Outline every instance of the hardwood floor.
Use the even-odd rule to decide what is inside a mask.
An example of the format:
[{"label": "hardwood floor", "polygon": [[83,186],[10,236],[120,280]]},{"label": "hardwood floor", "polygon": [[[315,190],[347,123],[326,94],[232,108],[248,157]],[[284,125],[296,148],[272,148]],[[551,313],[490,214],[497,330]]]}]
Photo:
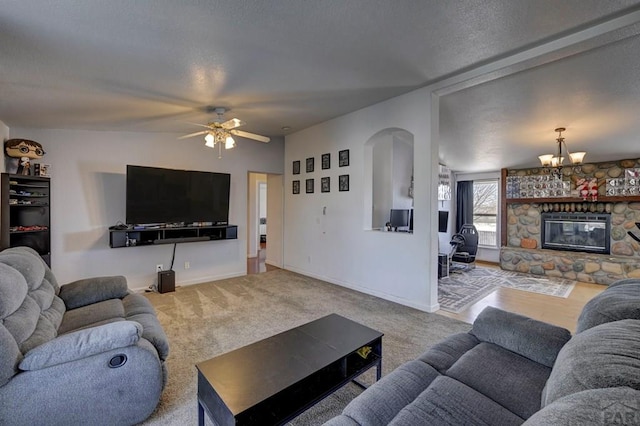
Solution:
[{"label": "hardwood floor", "polygon": [[266,253],[266,243],[261,243],[260,250],[258,250],[258,257],[247,258],[247,274],[256,274],[269,271],[274,270],[279,268],[265,263]]},{"label": "hardwood floor", "polygon": [[[465,322],[472,323],[478,315],[486,306],[490,306],[513,312],[566,328],[574,333],[578,317],[584,305],[592,298],[604,290],[607,286],[596,284],[578,282],[567,298],[556,297],[506,288],[500,288],[459,313],[452,313],[441,310],[437,311],[438,314],[461,320]],[[482,262],[477,262],[483,266],[499,268],[499,265]]]}]

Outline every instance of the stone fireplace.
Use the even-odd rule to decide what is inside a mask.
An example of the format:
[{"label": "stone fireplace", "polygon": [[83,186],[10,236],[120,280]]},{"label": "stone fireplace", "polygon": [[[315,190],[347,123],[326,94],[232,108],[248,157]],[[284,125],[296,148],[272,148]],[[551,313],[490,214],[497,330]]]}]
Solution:
[{"label": "stone fireplace", "polygon": [[610,254],[610,214],[606,213],[597,214],[591,213],[574,213],[568,212],[552,213],[548,212],[541,215],[541,248],[565,251],[576,251],[589,253]]},{"label": "stone fireplace", "polygon": [[[569,185],[561,194],[542,193],[546,180],[537,177],[549,172],[541,168],[511,170],[503,169],[502,178],[501,250],[500,265],[504,270],[604,284],[609,284],[617,280],[627,278],[640,278],[640,197],[633,192],[620,192],[615,189],[622,184],[624,188],[640,189],[638,178],[629,179],[629,172],[640,173],[640,158],[603,163],[584,164],[579,167],[564,167],[562,181]],[[598,184],[598,195],[584,200],[576,189],[579,182],[585,179],[596,179]],[[520,183],[519,191],[514,192],[513,183]]]},{"label": "stone fireplace", "polygon": [[[556,212],[553,205],[532,203],[510,204],[506,210],[508,235],[507,244],[501,248],[500,264],[503,269],[538,275],[543,275],[602,284],[609,284],[621,278],[640,278],[640,244],[627,233],[640,235],[640,231],[634,223],[640,222],[640,202],[628,203],[592,203],[594,213],[583,213],[579,215],[571,212],[571,204],[567,202],[569,213]],[[560,244],[568,244],[564,247],[550,247],[544,234],[545,225],[549,227],[550,237],[561,235]],[[570,220],[567,224],[566,217],[580,217],[581,220]],[[583,246],[590,246],[598,247],[588,252]],[[548,217],[550,224],[546,225]]]}]

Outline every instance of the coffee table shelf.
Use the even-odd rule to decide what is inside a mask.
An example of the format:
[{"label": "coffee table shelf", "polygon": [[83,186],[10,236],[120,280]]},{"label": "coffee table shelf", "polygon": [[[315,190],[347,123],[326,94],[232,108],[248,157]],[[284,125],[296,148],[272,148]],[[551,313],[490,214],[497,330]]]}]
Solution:
[{"label": "coffee table shelf", "polygon": [[[198,364],[198,384],[199,424],[204,425],[204,410],[216,425],[275,425],[284,424],[372,367],[376,367],[376,380],[380,379],[382,356],[382,333],[335,314],[327,316],[212,359]],[[365,345],[372,349],[365,359],[356,352]]]}]

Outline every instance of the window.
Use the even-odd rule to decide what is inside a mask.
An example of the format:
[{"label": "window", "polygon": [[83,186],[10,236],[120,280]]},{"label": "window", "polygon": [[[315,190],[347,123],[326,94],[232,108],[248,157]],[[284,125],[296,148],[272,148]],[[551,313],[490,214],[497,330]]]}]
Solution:
[{"label": "window", "polygon": [[492,180],[490,181],[474,181],[473,186],[474,203],[473,204],[473,223],[478,231],[479,237],[479,245],[486,246],[497,247],[497,229],[498,197],[498,180]]}]

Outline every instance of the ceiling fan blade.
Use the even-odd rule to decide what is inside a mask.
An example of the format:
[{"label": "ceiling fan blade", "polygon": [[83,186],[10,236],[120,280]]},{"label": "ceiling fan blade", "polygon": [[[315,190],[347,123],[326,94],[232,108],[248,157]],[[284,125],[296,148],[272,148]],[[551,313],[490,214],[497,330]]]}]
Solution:
[{"label": "ceiling fan blade", "polygon": [[179,137],[177,138],[180,139],[184,139],[200,135],[208,133],[208,131],[201,131],[197,132],[190,134]]},{"label": "ceiling fan blade", "polygon": [[205,124],[190,122],[185,122],[183,123],[194,125],[211,129],[213,127],[209,124]]},{"label": "ceiling fan blade", "polygon": [[245,125],[246,123],[236,118],[234,118],[222,123],[221,122],[221,127],[228,130],[236,128]]},{"label": "ceiling fan blade", "polygon": [[268,137],[255,134],[239,130],[230,130],[230,133],[242,137],[255,140],[266,143],[270,142],[270,138]]}]

